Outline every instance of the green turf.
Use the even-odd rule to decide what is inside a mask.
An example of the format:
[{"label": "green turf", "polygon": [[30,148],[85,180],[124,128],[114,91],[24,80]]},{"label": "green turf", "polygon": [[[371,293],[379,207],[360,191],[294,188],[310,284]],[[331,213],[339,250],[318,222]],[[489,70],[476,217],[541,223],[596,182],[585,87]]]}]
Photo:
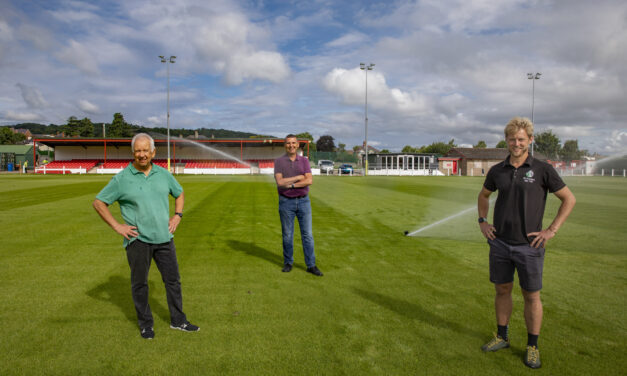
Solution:
[{"label": "green turf", "polygon": [[[111,176],[0,176],[0,375],[156,374],[177,375],[233,374],[303,375],[389,375],[412,374],[445,375],[514,375],[531,373],[521,362],[526,338],[519,289],[514,294],[515,307],[511,325],[512,348],[484,355],[479,348],[494,333],[493,288],[488,280],[487,243],[481,238],[474,210],[411,238],[402,235],[473,206],[483,179],[463,177],[317,177],[311,190],[317,261],[325,276],[319,279],[305,272],[301,247],[296,246],[294,271],[282,274],[281,240],[275,187],[272,177],[179,176],[186,193],[185,215],[175,238],[181,271],[185,309],[190,321],[202,327],[198,334],[171,330],[163,286],[154,265],[150,276],[151,304],[155,317],[155,341],[140,339],[130,293],[129,271],[121,238],[100,220],[90,204]],[[574,212],[547,249],[543,295],[545,314],[540,346],[544,368],[534,372],[547,375],[624,374],[627,364],[627,291],[626,178],[565,178],[578,200]],[[559,202],[552,195],[547,206],[547,218],[553,218]],[[118,205],[112,210],[119,219]]]}]

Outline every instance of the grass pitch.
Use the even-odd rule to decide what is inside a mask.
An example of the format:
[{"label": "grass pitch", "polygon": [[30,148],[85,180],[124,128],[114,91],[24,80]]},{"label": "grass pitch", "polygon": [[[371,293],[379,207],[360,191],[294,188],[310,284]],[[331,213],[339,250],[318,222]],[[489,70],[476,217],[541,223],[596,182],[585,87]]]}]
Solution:
[{"label": "grass pitch", "polygon": [[[459,177],[316,177],[311,190],[317,263],[326,276],[318,278],[306,273],[298,235],[295,250],[295,269],[290,273],[281,273],[282,251],[275,184],[271,177],[178,176],[186,194],[185,215],[175,237],[183,285],[184,309],[190,321],[202,327],[198,334],[170,330],[164,289],[154,263],[150,278],[151,304],[155,318],[155,341],[140,339],[130,292],[129,272],[122,241],[97,215],[90,204],[111,176],[0,176],[0,375],[150,374],[185,375],[226,374],[329,375],[386,374],[471,375],[526,374],[530,371],[522,363],[526,337],[519,288],[514,291],[514,312],[510,328],[513,348],[485,355],[479,348],[494,333],[493,288],[488,279],[488,246],[479,231],[474,210],[410,238],[403,235],[475,205],[482,178]],[[547,248],[543,296],[545,314],[540,343],[543,365],[538,374],[623,374],[627,368],[627,290],[626,179],[607,178],[566,178],[578,201],[573,214]],[[559,201],[551,195],[548,202],[545,224],[555,216]],[[120,219],[117,203],[111,210]]]}]

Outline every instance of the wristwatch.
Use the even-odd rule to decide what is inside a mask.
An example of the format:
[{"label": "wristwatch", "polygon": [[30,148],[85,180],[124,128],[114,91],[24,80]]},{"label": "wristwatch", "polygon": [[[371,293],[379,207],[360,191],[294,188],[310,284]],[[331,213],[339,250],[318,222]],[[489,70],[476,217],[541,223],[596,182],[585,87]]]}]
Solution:
[{"label": "wristwatch", "polygon": [[293,185],[292,183],[291,188],[294,189],[295,187],[294,183]]},{"label": "wristwatch", "polygon": [[483,223],[488,221],[487,218],[483,217],[479,217],[478,220],[479,223]]},{"label": "wristwatch", "polygon": [[179,212],[175,212],[175,215],[177,215],[182,218],[183,217],[183,213]]}]

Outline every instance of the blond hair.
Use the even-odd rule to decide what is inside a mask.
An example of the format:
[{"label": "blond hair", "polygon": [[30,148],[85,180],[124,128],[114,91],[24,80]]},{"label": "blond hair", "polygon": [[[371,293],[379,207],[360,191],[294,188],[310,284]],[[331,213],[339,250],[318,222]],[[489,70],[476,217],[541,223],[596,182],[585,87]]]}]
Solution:
[{"label": "blond hair", "polygon": [[524,130],[530,139],[533,135],[534,127],[532,122],[528,118],[522,117],[513,117],[506,126],[504,130],[506,140],[508,136],[517,133],[520,129]]}]

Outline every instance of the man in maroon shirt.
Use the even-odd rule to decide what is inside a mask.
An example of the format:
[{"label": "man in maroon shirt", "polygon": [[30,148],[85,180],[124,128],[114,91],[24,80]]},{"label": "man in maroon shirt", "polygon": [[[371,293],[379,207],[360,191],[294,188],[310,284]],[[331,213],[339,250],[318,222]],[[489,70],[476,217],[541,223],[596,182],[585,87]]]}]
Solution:
[{"label": "man in maroon shirt", "polygon": [[295,217],[298,218],[307,271],[317,276],[323,276],[322,272],[316,267],[314,249],[314,243],[312,231],[312,212],[308,194],[310,186],[313,182],[311,171],[308,159],[297,154],[299,143],[295,135],[290,134],[285,137],[286,154],[274,161],[274,173],[279,195],[279,211],[282,228],[282,236],[284,263],[283,272],[291,272],[293,265],[293,238]]}]

